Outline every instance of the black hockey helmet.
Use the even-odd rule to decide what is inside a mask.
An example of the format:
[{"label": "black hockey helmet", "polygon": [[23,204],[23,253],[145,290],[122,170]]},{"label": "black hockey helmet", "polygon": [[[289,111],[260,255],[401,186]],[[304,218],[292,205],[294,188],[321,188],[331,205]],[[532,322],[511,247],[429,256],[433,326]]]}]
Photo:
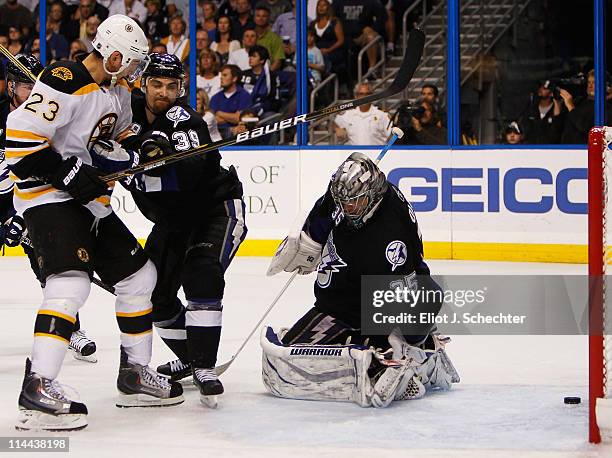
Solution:
[{"label": "black hockey helmet", "polygon": [[179,58],[173,54],[155,53],[149,54],[150,62],[142,76],[143,86],[146,86],[146,78],[155,77],[175,78],[180,80],[181,91],[180,89],[179,97],[184,95],[184,84],[185,72],[182,64]]},{"label": "black hockey helmet", "polygon": [[[24,83],[33,83],[32,79],[18,66],[10,60],[6,63],[6,80]],[[18,54],[14,57],[37,78],[44,68],[39,60],[34,56],[30,54]]]}]

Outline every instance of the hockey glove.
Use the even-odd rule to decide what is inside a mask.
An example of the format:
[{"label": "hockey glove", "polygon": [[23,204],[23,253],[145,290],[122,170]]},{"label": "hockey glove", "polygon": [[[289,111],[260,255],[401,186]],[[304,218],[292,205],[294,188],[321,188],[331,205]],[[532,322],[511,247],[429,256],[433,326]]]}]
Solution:
[{"label": "hockey glove", "polygon": [[108,185],[99,178],[101,174],[98,170],[91,166],[83,163],[79,158],[72,156],[62,162],[51,183],[56,189],[68,192],[76,201],[84,205],[98,197],[107,194]]},{"label": "hockey glove", "polygon": [[14,247],[18,246],[21,242],[22,237],[25,227],[25,223],[22,217],[18,215],[14,215],[13,217],[6,222],[4,229],[5,229],[4,238],[4,244],[10,247]]},{"label": "hockey glove", "polygon": [[106,173],[112,173],[124,170],[138,165],[139,161],[139,156],[135,152],[125,149],[117,142],[113,140],[97,140],[90,151],[92,159],[93,166]]},{"label": "hockey glove", "polygon": [[291,272],[298,270],[301,275],[308,274],[316,270],[321,258],[322,245],[311,239],[306,232],[300,230],[299,234],[291,234],[282,242],[277,251],[270,264],[267,275],[271,276],[282,271]]},{"label": "hockey glove", "polygon": [[146,163],[155,160],[173,153],[174,149],[164,132],[158,131],[149,131],[142,135],[142,144],[140,150],[140,163]]}]

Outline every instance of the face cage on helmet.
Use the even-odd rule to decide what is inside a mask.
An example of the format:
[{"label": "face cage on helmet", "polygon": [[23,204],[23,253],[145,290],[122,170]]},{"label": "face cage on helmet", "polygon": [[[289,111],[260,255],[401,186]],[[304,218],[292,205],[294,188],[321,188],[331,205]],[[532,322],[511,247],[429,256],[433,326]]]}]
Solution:
[{"label": "face cage on helmet", "polygon": [[[335,192],[332,192],[332,196],[337,206],[343,217],[347,222],[350,225],[357,228],[362,226],[364,223],[363,218],[371,210],[373,200],[371,194],[371,190],[365,190],[365,191],[355,196],[345,199],[340,198]],[[363,206],[359,213],[353,214],[347,213],[344,208],[345,205],[364,197],[368,199],[367,204]]]},{"label": "face cage on helmet", "polygon": [[128,76],[127,75],[127,79],[130,84],[135,82],[137,80],[143,75],[147,68],[150,62],[150,59],[148,55],[141,59],[138,65],[134,71]]}]

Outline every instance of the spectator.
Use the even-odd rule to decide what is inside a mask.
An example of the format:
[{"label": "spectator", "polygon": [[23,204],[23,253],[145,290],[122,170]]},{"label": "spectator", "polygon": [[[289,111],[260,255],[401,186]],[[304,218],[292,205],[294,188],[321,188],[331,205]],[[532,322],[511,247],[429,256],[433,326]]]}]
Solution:
[{"label": "spectator", "polygon": [[287,0],[260,0],[256,2],[255,7],[256,8],[261,5],[266,6],[270,12],[270,16],[269,20],[271,26],[275,22],[279,15],[285,13],[290,12],[292,8],[292,4]]},{"label": "spectator", "polygon": [[[68,59],[69,54],[69,45],[64,36],[56,32],[53,27],[49,27],[49,24],[46,29],[47,53],[47,65],[52,60]],[[40,27],[39,26],[39,19],[37,16],[35,23],[35,28],[36,34],[33,36],[38,37]],[[39,48],[39,44],[34,44],[32,40],[30,44],[31,53],[35,54],[32,49]],[[39,54],[37,57],[40,60]]]},{"label": "spectator", "polygon": [[279,15],[274,22],[272,29],[273,32],[280,36],[283,41],[283,46],[286,57],[289,58],[295,54],[296,46],[296,0],[292,0],[292,9],[288,12]]},{"label": "spectator", "polygon": [[154,42],[159,41],[164,37],[169,36],[168,18],[162,14],[160,0],[147,0],[145,4],[147,11],[147,15],[145,20],[143,29],[147,37],[151,38]]},{"label": "spectator", "polygon": [[435,108],[439,118],[443,126],[447,125],[446,124],[446,113],[441,107],[439,96],[439,90],[437,86],[433,84],[428,83],[423,85],[421,91],[421,100],[427,101],[433,104]]},{"label": "spectator", "polygon": [[221,85],[219,73],[219,67],[220,67],[216,53],[209,49],[205,49],[200,53],[199,70],[199,75],[197,75],[196,84],[197,87],[204,90],[208,94],[209,99],[218,92],[221,91]]},{"label": "spectator", "polygon": [[219,132],[216,119],[214,114],[210,111],[209,106],[209,97],[205,90],[199,88],[196,93],[196,111],[202,116],[208,127],[211,139],[214,142],[222,140],[222,138]]},{"label": "spectator", "polygon": [[114,0],[109,7],[109,15],[121,14],[129,17],[133,19],[139,23],[139,25],[143,25],[145,23],[147,16],[147,9],[140,0]]},{"label": "spectator", "polygon": [[93,15],[88,18],[86,22],[86,32],[85,37],[81,38],[81,40],[85,45],[87,49],[87,52],[92,52],[93,48],[92,42],[96,35],[98,27],[101,22],[97,16]]},{"label": "spectator", "polygon": [[328,0],[319,0],[317,3],[317,11],[316,18],[311,25],[316,33],[315,42],[316,46],[320,49],[332,72],[339,74],[345,67],[346,56],[344,52],[344,43],[345,41],[343,27],[341,21],[334,16],[334,12]]},{"label": "spectator", "polygon": [[553,97],[553,87],[551,87],[551,82],[547,80],[540,83],[538,89],[537,96],[533,102],[528,108],[521,120],[524,130],[525,140],[531,144],[556,144],[560,142],[563,129],[563,118],[561,102]]},{"label": "spectator", "polygon": [[285,55],[281,38],[275,33],[271,29],[269,22],[270,13],[267,7],[260,5],[255,9],[255,29],[257,36],[257,44],[266,47],[270,55],[270,71],[276,71],[280,69],[282,61],[285,59]]},{"label": "spectator", "polygon": [[87,53],[87,48],[85,44],[79,39],[75,39],[77,40],[72,41],[70,45],[70,49],[69,60],[74,61],[76,61],[79,56]]},{"label": "spectator", "polygon": [[[237,0],[223,0],[219,5],[217,9],[217,15],[226,15],[232,18],[232,19],[236,18],[238,14],[237,9]],[[250,11],[250,3],[248,7]]]},{"label": "spectator", "polygon": [[[251,13],[251,6],[248,0],[236,0],[235,7],[236,5],[236,15],[232,19],[232,29],[235,39],[241,39],[245,30],[248,29],[254,29],[255,27],[254,19]],[[220,7],[218,16],[225,15],[230,16],[232,15],[222,12]]]},{"label": "spectator", "polygon": [[[248,53],[249,57],[249,68],[243,71],[242,72],[240,82],[241,86],[251,95],[254,87],[260,76],[265,75],[264,67],[269,58],[269,54],[266,48],[259,45],[256,45],[251,47]],[[268,72],[268,79],[269,77],[269,70]]]},{"label": "spectator", "polygon": [[13,55],[17,55],[19,53],[23,51],[23,42],[21,30],[17,27],[11,26],[9,28],[8,40],[9,42],[7,48],[9,52]]},{"label": "spectator", "polygon": [[202,28],[208,35],[208,40],[210,44],[215,40],[217,25],[215,18],[217,11],[215,3],[211,1],[205,1],[202,6],[203,16]]},{"label": "spectator", "polygon": [[183,13],[177,7],[175,1],[168,1],[166,2],[165,11],[165,16],[171,18],[175,17],[176,16],[183,16]]},{"label": "spectator", "polygon": [[315,46],[315,37],[316,35],[314,29],[309,27],[307,34],[308,55],[308,67],[310,75],[309,80],[312,79],[313,86],[315,86],[321,82],[323,73],[325,69],[325,65],[323,56],[320,50]]},{"label": "spectator", "polygon": [[266,118],[275,113],[278,107],[275,95],[275,79],[270,75],[269,65],[265,65],[269,59],[269,54],[266,48],[259,45],[254,45],[249,51],[249,63],[251,68],[242,73],[241,83],[246,91],[251,94],[251,103],[250,110],[257,114],[261,118]]},{"label": "spectator", "polygon": [[23,36],[29,36],[29,28],[32,22],[32,16],[30,10],[17,2],[17,0],[6,0],[6,3],[0,7],[0,26],[17,28]]},{"label": "spectator", "polygon": [[217,20],[217,27],[215,39],[210,45],[211,50],[219,54],[222,65],[223,65],[227,62],[230,52],[240,49],[240,41],[232,39],[231,20],[228,16],[220,16]]},{"label": "spectator", "polygon": [[[386,11],[380,0],[334,0],[333,4],[337,15],[342,21],[347,40],[350,46],[356,50],[362,48],[375,39],[380,35],[384,35],[385,23],[387,18]],[[371,68],[376,64],[378,57],[378,46],[373,46],[368,49],[367,54],[369,68]]]},{"label": "spectator", "polygon": [[70,18],[64,22],[63,33],[67,40],[74,40],[78,38],[86,38],[87,19],[92,16],[97,15],[101,22],[108,17],[108,9],[98,3],[94,0],[80,0],[78,6]]},{"label": "spectator", "polygon": [[513,121],[508,125],[504,131],[503,136],[503,143],[512,145],[521,144],[523,143],[523,135],[519,126],[517,122]]},{"label": "spectator", "polygon": [[159,42],[155,42],[151,47],[151,51],[149,52],[154,53],[167,54],[167,48],[164,44]]},{"label": "spectator", "polygon": [[170,35],[162,39],[161,42],[166,45],[169,54],[174,54],[183,62],[186,60],[189,54],[189,39],[185,34],[186,28],[186,24],[181,16],[174,16],[170,21]]},{"label": "spectator", "polygon": [[[370,104],[366,104],[356,108],[346,111],[336,117],[334,121],[336,134],[339,139],[346,139],[348,145],[382,145],[386,142],[391,133],[391,125],[389,117],[385,112]],[[355,98],[361,98],[371,95],[372,93],[369,83],[358,83],[355,88]]]},{"label": "spectator", "polygon": [[[5,56],[0,55],[0,100],[5,93],[6,86],[5,75],[5,65],[7,60]],[[6,48],[8,47],[9,40],[7,35],[3,34],[1,27],[0,29],[0,44]]]},{"label": "spectator", "polygon": [[420,104],[421,110],[412,114],[411,121],[411,126],[414,131],[415,144],[428,145],[439,145],[447,143],[447,132],[437,115],[436,109],[434,104],[428,101],[423,100]]},{"label": "spectator", "polygon": [[250,68],[249,61],[249,57],[248,52],[252,46],[256,45],[257,39],[256,33],[254,29],[246,29],[244,32],[242,42],[242,48],[232,52],[230,52],[227,64],[237,65],[241,70],[246,70]]},{"label": "spectator", "polygon": [[[594,69],[588,73],[586,93],[586,97],[582,97],[575,100],[572,95],[565,89],[559,88],[560,95],[568,111],[565,120],[564,128],[561,139],[561,143],[572,144],[587,144],[589,130],[594,124],[594,106],[595,84]],[[605,109],[608,122],[612,119],[612,110],[608,99]]]},{"label": "spectator", "polygon": [[209,40],[208,35],[206,31],[202,29],[198,29],[196,32],[196,54],[199,56],[201,52],[209,47]]},{"label": "spectator", "polygon": [[231,128],[237,125],[240,121],[240,112],[248,108],[251,103],[251,98],[247,91],[237,84],[240,79],[241,70],[237,66],[231,65],[225,65],[221,70],[220,78],[221,80],[221,86],[223,90],[211,97],[210,106],[211,110],[215,113],[215,117],[221,134],[224,138],[231,135]]}]

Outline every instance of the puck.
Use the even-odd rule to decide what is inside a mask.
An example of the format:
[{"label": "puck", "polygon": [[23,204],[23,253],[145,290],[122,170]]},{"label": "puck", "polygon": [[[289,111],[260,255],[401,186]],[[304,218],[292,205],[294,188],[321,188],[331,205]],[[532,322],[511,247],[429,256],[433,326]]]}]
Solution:
[{"label": "puck", "polygon": [[568,397],[564,397],[564,403],[567,404],[580,404],[581,402],[581,398],[579,397],[566,396]]}]

